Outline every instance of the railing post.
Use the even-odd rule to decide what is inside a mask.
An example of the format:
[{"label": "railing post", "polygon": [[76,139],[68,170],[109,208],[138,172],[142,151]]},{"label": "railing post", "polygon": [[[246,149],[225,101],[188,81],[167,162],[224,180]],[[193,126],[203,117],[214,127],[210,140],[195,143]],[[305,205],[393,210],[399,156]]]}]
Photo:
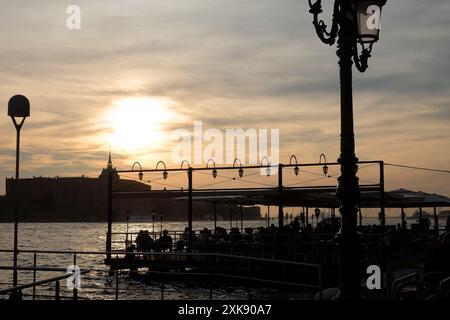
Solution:
[{"label": "railing post", "polygon": [[116,285],[115,290],[116,288],[115,293],[115,300],[117,301],[119,297],[119,271],[117,268],[115,274]]},{"label": "railing post", "polygon": [[[251,277],[250,276],[250,269],[251,271],[250,264],[251,263],[250,259],[247,259],[247,278]],[[251,293],[250,282],[248,279],[247,283],[248,295],[248,300],[251,300]]]},{"label": "railing post", "polygon": [[59,301],[60,299],[60,284],[58,279],[55,284],[55,300]]},{"label": "railing post", "polygon": [[[73,289],[73,299],[75,302],[78,298],[78,289],[76,287],[75,282]],[[76,253],[74,253],[73,260],[73,265],[76,267],[77,260]],[[75,278],[74,280],[76,281]]]},{"label": "railing post", "polygon": [[[33,283],[37,282],[36,281],[36,272],[37,260],[37,256],[36,251],[34,251],[33,260],[33,265],[34,269],[33,272]],[[36,287],[37,286],[33,285],[33,295],[32,300],[35,300]]]},{"label": "railing post", "polygon": [[283,274],[283,292],[286,296],[287,289],[286,282],[286,264],[283,263],[282,276]]},{"label": "railing post", "polygon": [[212,274],[210,270],[209,274],[210,290],[209,299],[212,300],[213,300],[213,289]]},{"label": "railing post", "polygon": [[161,272],[161,300],[164,300],[164,272]]},{"label": "railing post", "polygon": [[19,288],[18,290],[11,291],[9,298],[9,300],[14,301],[21,301],[22,299],[22,292]]},{"label": "railing post", "polygon": [[319,290],[319,299],[321,300],[323,299],[322,286],[322,268],[319,264],[318,270],[318,274]]}]

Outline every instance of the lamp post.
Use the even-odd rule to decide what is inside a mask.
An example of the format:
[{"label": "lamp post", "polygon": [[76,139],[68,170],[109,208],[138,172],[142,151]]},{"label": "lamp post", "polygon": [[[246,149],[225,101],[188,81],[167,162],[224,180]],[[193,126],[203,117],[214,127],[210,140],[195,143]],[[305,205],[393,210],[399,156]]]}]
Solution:
[{"label": "lamp post", "polygon": [[[14,243],[13,266],[17,268],[18,244],[18,231],[19,209],[19,201],[18,196],[19,188],[19,171],[20,149],[20,132],[26,118],[30,116],[30,105],[29,101],[25,96],[21,95],[16,95],[11,97],[8,103],[8,116],[10,116],[12,120],[16,130],[16,159],[15,178],[14,221]],[[17,286],[18,275],[16,268],[13,271],[13,286]]]},{"label": "lamp post", "polygon": [[[340,105],[341,121],[341,133],[340,156],[338,160],[341,166],[341,175],[338,180],[337,196],[341,202],[340,211],[342,218],[342,224],[341,229],[337,235],[340,252],[340,264],[339,268],[340,282],[340,289],[339,298],[347,300],[360,299],[360,246],[357,234],[357,205],[360,193],[358,178],[356,177],[357,161],[355,150],[353,119],[352,82],[352,63],[361,72],[366,72],[368,59],[371,55],[373,45],[379,38],[381,10],[387,0],[335,0],[331,30],[327,30],[327,25],[318,17],[322,12],[321,0],[308,0],[316,32],[322,42],[331,46],[337,41],[337,54],[339,58],[341,107]],[[361,55],[358,51],[358,44],[362,48]]]}]

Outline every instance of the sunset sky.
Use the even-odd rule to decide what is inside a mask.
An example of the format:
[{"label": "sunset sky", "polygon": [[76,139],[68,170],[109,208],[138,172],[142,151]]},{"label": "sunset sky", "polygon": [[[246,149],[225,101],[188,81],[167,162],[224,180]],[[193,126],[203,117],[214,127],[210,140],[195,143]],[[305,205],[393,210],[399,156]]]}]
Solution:
[{"label": "sunset sky", "polygon": [[[0,16],[0,102],[2,109],[0,120],[0,176],[14,176],[15,130],[6,113],[7,100],[17,92],[26,95],[31,103],[31,116],[25,123],[22,134],[21,176],[97,176],[106,164],[108,150],[111,145],[115,166],[127,170],[136,159],[152,169],[158,160],[165,160],[169,167],[180,166],[169,161],[173,142],[171,132],[178,128],[192,129],[194,121],[203,121],[205,128],[252,128],[280,129],[280,159],[285,162],[295,153],[301,162],[317,162],[322,151],[332,162],[339,156],[339,84],[336,48],[322,44],[315,34],[307,0],[188,0],[30,1],[3,1]],[[450,170],[450,1],[397,0],[388,2],[382,14],[381,40],[375,44],[368,71],[363,74],[354,71],[355,122],[357,155],[361,160],[383,160],[387,162]],[[401,187],[450,195],[449,175],[387,168],[387,190]],[[67,6],[72,4],[81,7],[81,30],[66,29]],[[331,1],[324,1],[324,19],[330,20]],[[4,193],[4,183],[0,183],[0,194]]]}]

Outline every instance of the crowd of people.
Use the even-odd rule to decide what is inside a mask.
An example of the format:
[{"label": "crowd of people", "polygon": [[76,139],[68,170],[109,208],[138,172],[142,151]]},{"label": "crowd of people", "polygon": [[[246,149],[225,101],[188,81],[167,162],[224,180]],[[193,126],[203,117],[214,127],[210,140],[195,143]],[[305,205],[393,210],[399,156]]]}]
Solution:
[{"label": "crowd of people", "polygon": [[[323,264],[336,264],[338,259],[336,234],[339,230],[341,225],[340,218],[333,217],[320,220],[314,228],[311,224],[305,224],[303,220],[296,218],[280,228],[272,224],[271,226],[254,228],[248,227],[242,230],[238,228],[225,229],[217,226],[214,231],[206,228],[198,232],[193,231],[191,238],[191,248],[193,252],[213,252],[282,259]],[[372,264],[380,263],[380,246],[382,245],[387,255],[392,261],[405,259],[423,249],[425,244],[432,241],[437,242],[436,235],[430,227],[430,221],[419,221],[414,228],[408,229],[401,225],[390,225],[385,227],[384,233],[380,225],[365,225],[358,228],[362,246],[362,256],[365,263]],[[168,252],[172,251],[183,252],[187,250],[190,238],[189,229],[185,228],[183,233],[170,236],[168,231],[164,230],[159,239],[153,239],[147,230],[141,230],[135,240],[136,245],[128,249],[128,251],[149,252]],[[442,237],[446,236],[447,241],[450,241],[450,219],[447,223],[447,231]]]}]

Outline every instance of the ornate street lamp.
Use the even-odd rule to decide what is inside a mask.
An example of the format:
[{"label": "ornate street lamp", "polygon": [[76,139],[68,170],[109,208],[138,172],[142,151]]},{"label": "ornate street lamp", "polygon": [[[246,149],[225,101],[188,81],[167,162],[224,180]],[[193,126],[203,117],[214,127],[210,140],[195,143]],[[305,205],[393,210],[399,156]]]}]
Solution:
[{"label": "ornate street lamp", "polygon": [[207,162],[206,167],[207,169],[210,161],[211,163],[212,161],[213,165],[212,175],[214,179],[217,177],[217,170],[215,168],[215,163],[213,159],[209,159]]},{"label": "ornate street lamp", "polygon": [[239,158],[235,158],[233,164],[233,169],[235,166],[237,161],[238,162],[239,162],[240,169],[239,167],[238,174],[240,178],[242,178],[244,173],[242,166],[241,160]]},{"label": "ornate street lamp", "polygon": [[[18,192],[20,191],[18,187],[19,185],[20,142],[20,132],[26,118],[30,116],[30,105],[29,101],[25,96],[21,95],[16,95],[11,97],[8,103],[8,110],[7,114],[11,117],[16,130],[16,157],[15,180],[14,222],[14,243],[13,266],[17,268],[18,244],[18,235],[19,205]],[[17,286],[17,282],[18,278],[17,269],[13,269],[13,286]]]},{"label": "ornate street lamp", "polygon": [[[341,103],[341,135],[340,156],[338,160],[341,166],[341,175],[338,180],[337,196],[341,203],[340,212],[342,217],[341,229],[337,235],[340,251],[340,266],[339,270],[340,282],[340,289],[339,298],[349,300],[360,299],[361,281],[360,276],[360,245],[357,233],[357,218],[358,210],[357,205],[360,194],[358,178],[356,177],[357,165],[358,160],[355,154],[353,119],[352,74],[352,63],[361,72],[367,71],[368,59],[371,55],[373,45],[379,38],[381,10],[387,0],[335,0],[331,27],[328,31],[326,24],[318,18],[322,11],[321,0],[308,0],[316,33],[324,44],[332,45],[337,41],[337,54],[339,58]],[[361,46],[361,53],[358,52],[358,46]]]},{"label": "ornate street lamp", "polygon": [[143,180],[143,176],[144,176],[142,171],[142,167],[140,163],[139,162],[135,162],[132,166],[132,170],[133,172],[136,165],[139,166],[139,170],[138,177],[141,182]]},{"label": "ornate street lamp", "polygon": [[299,170],[297,159],[295,155],[291,155],[290,159],[290,163],[288,164],[292,165],[292,159],[296,160],[295,161],[296,166],[294,168],[294,173],[297,177],[300,171],[300,168]]},{"label": "ornate street lamp", "polygon": [[269,159],[265,156],[264,155],[261,159],[261,166],[264,166],[263,163],[265,159],[267,163],[266,173],[267,177],[270,177],[271,173],[271,165]]},{"label": "ornate street lamp", "polygon": [[167,172],[165,163],[163,161],[159,161],[156,166],[156,170],[158,170],[158,167],[160,163],[164,166],[163,177],[164,180],[166,180],[168,176],[168,172]]}]

